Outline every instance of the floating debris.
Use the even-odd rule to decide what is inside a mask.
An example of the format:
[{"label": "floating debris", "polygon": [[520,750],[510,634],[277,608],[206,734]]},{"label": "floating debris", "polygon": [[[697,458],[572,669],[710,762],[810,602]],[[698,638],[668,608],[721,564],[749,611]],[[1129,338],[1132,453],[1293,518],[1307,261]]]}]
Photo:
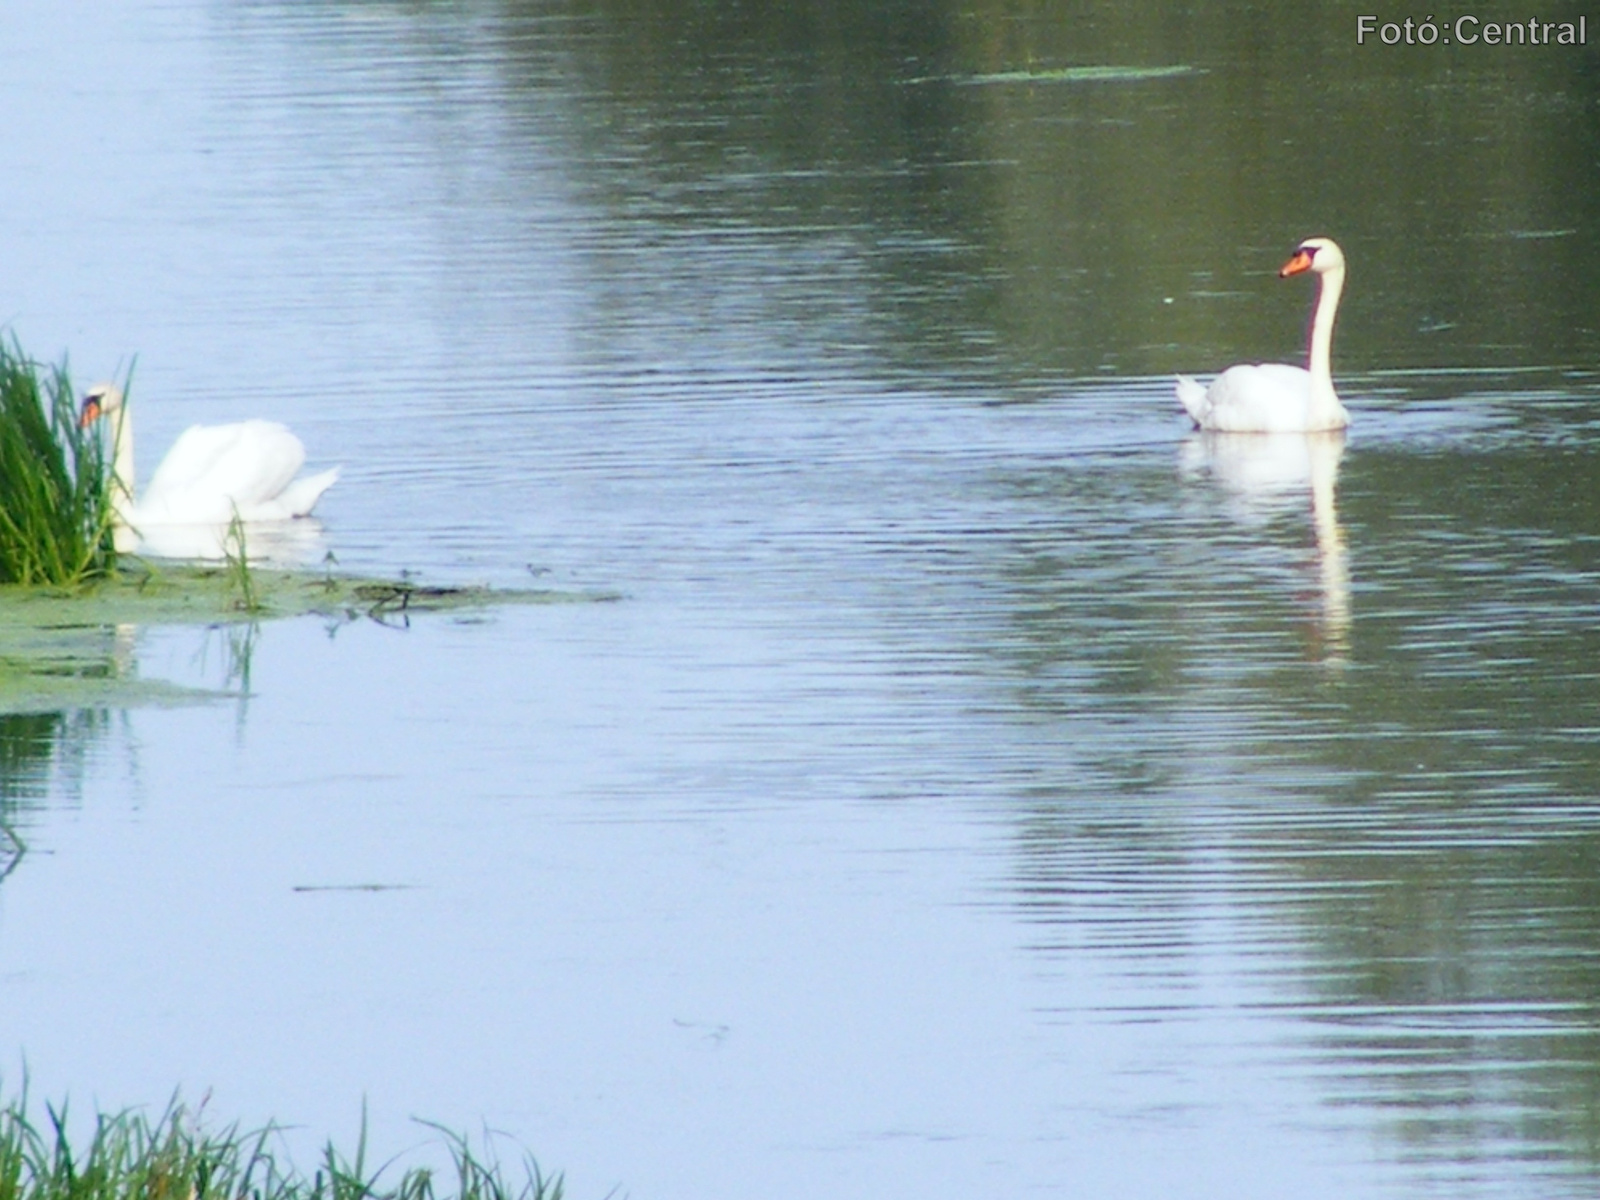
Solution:
[{"label": "floating debris", "polygon": [[946,82],[962,85],[1031,84],[1071,84],[1113,82],[1131,82],[1204,73],[1201,69],[1186,65],[1148,66],[1082,65],[1056,68],[1014,70],[973,75],[953,75],[920,77],[903,81],[909,84]]}]

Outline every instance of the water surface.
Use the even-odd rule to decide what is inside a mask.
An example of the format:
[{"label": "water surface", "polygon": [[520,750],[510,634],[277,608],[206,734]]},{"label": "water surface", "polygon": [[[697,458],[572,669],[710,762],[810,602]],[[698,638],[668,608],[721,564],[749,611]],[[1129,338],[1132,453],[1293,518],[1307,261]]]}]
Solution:
[{"label": "water surface", "polygon": [[[215,1112],[353,1138],[363,1097],[384,1155],[427,1140],[411,1116],[512,1131],[582,1196],[993,1195],[1587,1196],[1600,1160],[1600,579],[1597,108],[1595,51],[1359,50],[1342,19],[1191,14],[1158,4],[1040,16],[933,4],[772,13],[705,4],[95,3],[11,6],[0,29],[10,133],[0,153],[10,323],[33,353],[70,351],[80,380],[136,362],[142,471],[188,422],[272,415],[346,472],[319,512],[341,565],[436,579],[616,590],[622,600],[415,619],[118,632],[106,667],[234,693],[212,705],[29,713],[3,718],[0,784],[29,851],[0,885],[0,975],[14,1056],[40,1093],[114,1106],[212,1092]],[[1355,424],[1346,438],[1250,442],[1194,438],[1176,413],[1168,375],[1298,354],[1308,294],[1273,273],[1301,235],[1337,235],[1353,266],[1334,361]]]}]

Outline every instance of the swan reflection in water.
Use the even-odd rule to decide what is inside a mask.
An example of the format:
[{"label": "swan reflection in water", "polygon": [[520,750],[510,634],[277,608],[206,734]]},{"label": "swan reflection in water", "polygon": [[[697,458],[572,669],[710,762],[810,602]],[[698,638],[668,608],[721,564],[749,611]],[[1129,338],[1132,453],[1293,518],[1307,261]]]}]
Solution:
[{"label": "swan reflection in water", "polygon": [[[194,522],[178,524],[152,524],[144,527],[119,529],[119,552],[165,559],[219,561],[238,554],[239,546],[229,523]],[[284,566],[308,566],[321,561],[326,553],[322,524],[314,518],[302,517],[276,521],[248,521],[243,524],[246,552],[250,562]]]},{"label": "swan reflection in water", "polygon": [[1278,515],[1303,509],[1309,503],[1315,535],[1320,593],[1319,629],[1325,662],[1340,663],[1346,658],[1351,617],[1350,584],[1345,540],[1337,515],[1335,496],[1337,475],[1345,444],[1343,430],[1310,433],[1231,433],[1203,432],[1190,437],[1183,445],[1180,466],[1185,476],[1208,473],[1221,484],[1230,498],[1229,511],[1241,522],[1255,527]]}]

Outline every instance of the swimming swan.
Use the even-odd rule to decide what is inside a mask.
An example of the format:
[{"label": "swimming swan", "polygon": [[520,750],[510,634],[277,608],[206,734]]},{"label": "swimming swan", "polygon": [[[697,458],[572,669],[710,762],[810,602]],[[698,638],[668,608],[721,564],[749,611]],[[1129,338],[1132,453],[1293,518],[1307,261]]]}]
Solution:
[{"label": "swimming swan", "polygon": [[245,522],[280,521],[306,516],[339,475],[338,467],[296,479],[305,458],[304,445],[287,427],[271,421],[253,420],[218,426],[191,426],[174,443],[141,496],[135,494],[131,410],[118,387],[100,383],[87,391],[80,414],[80,426],[86,427],[103,416],[113,428],[113,498],[118,518],[117,549],[133,549],[139,532],[148,527],[172,525],[226,525],[236,515]]},{"label": "swimming swan", "polygon": [[1280,279],[1310,270],[1322,278],[1310,330],[1307,369],[1281,364],[1236,365],[1227,369],[1205,389],[1190,377],[1178,375],[1175,395],[1199,429],[1229,432],[1270,433],[1303,433],[1342,429],[1349,423],[1349,415],[1337,398],[1331,375],[1331,342],[1336,312],[1345,277],[1345,260],[1339,247],[1330,238],[1316,237],[1304,240],[1279,272]]}]

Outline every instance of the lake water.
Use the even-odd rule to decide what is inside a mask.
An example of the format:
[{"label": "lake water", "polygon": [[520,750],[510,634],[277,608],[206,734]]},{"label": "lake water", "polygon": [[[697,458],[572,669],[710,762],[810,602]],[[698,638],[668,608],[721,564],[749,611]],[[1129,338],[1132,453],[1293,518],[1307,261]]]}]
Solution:
[{"label": "lake water", "polygon": [[[1587,1197],[1600,1181],[1600,20],[1585,47],[1358,47],[1349,20],[1267,4],[1244,14],[1156,4],[1017,13],[1002,5],[741,6],[707,3],[12,2],[0,18],[4,318],[35,355],[69,354],[81,384],[135,365],[142,473],[189,422],[274,416],[345,474],[318,511],[341,567],[617,597],[412,620],[117,631],[117,661],[141,674],[231,693],[207,705],[18,714],[0,719],[0,794],[30,849],[0,886],[0,997],[8,1084],[107,1108],[206,1095],[218,1119],[279,1120],[353,1147],[364,1101],[379,1157],[430,1142],[413,1117],[510,1132],[582,1196]],[[1169,375],[1299,355],[1308,289],[1273,276],[1300,236],[1337,235],[1352,265],[1334,367],[1355,422],[1347,438],[1204,440],[1187,433]]]}]

